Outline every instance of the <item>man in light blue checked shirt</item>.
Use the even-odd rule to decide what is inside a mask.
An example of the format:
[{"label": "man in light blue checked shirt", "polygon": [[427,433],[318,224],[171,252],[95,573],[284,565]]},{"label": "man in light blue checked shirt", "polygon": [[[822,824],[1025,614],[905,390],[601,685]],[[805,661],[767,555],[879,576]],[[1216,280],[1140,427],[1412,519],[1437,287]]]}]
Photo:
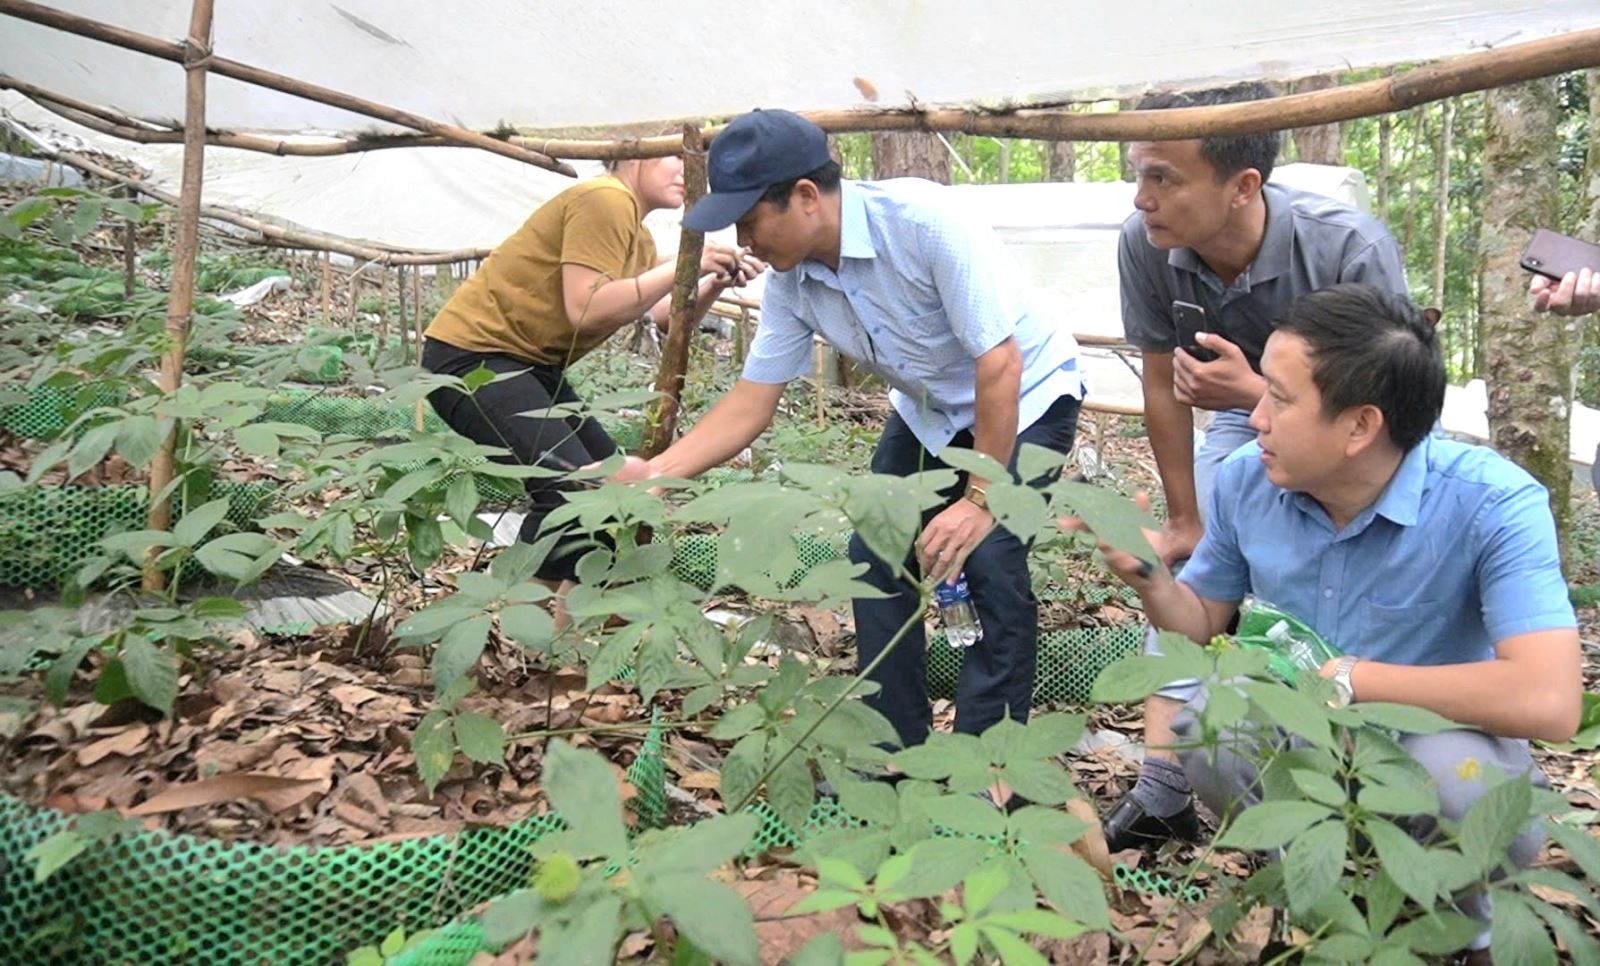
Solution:
[{"label": "man in light blue checked shirt", "polygon": [[[774,269],[766,285],[760,325],[738,384],[677,444],[627,476],[690,477],[739,453],[769,425],[786,383],[808,371],[815,335],[890,384],[893,409],[873,456],[872,471],[901,476],[944,466],[937,456],[947,446],[972,448],[1015,470],[1015,453],[1025,441],[1069,453],[1083,389],[1074,338],[1059,325],[1032,312],[1022,283],[991,227],[967,220],[947,187],[913,179],[873,182],[842,181],[819,127],[787,111],[757,111],[734,120],[712,143],[709,159],[712,192],[688,213],[684,225],[703,232],[738,224],[739,242]],[[1037,615],[1023,541],[993,523],[983,479],[967,477],[949,491],[944,506],[927,514],[908,571],[942,580],[965,572],[985,635],[966,652],[956,695],[956,730],[978,734],[1007,714],[1025,721],[1030,707],[1036,663]],[[919,622],[872,675],[882,689],[870,702],[894,724],[905,746],[922,743],[932,726],[924,669],[925,634]],[[854,601],[859,663],[870,664],[921,605],[920,589],[901,580],[856,537],[849,551],[884,597]]]}]

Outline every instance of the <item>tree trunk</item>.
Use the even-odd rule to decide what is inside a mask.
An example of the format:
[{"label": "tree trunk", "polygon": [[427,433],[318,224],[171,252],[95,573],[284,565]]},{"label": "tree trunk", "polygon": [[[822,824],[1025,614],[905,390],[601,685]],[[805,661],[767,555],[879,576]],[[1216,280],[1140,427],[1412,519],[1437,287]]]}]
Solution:
[{"label": "tree trunk", "polygon": [[880,179],[899,177],[918,177],[944,184],[951,183],[950,161],[947,149],[939,135],[927,132],[914,131],[910,132],[880,132],[872,134],[872,152],[875,177]]},{"label": "tree trunk", "polygon": [[1417,167],[1421,158],[1424,145],[1429,143],[1427,105],[1412,109],[1410,126],[1411,140],[1405,173],[1406,212],[1401,241],[1401,253],[1410,253],[1415,235],[1416,213],[1418,207],[1415,187],[1417,176]]},{"label": "tree trunk", "polygon": [[1010,175],[1013,144],[1012,140],[1008,138],[1002,138],[997,140],[998,148],[998,183],[1005,184],[1010,182]]},{"label": "tree trunk", "polygon": [[1578,345],[1579,320],[1538,314],[1531,309],[1518,259],[1527,239],[1536,228],[1554,223],[1558,209],[1557,143],[1557,87],[1552,77],[1491,90],[1487,95],[1481,271],[1490,434],[1494,447],[1529,471],[1548,489],[1564,556],[1569,552],[1569,503],[1572,477],[1568,461],[1573,364]]},{"label": "tree trunk", "polygon": [[1435,161],[1433,230],[1434,234],[1434,251],[1432,285],[1432,304],[1444,311],[1446,258],[1448,249],[1448,211],[1450,192],[1450,170],[1455,107],[1455,99],[1446,99],[1442,105],[1440,129]]},{"label": "tree trunk", "polygon": [[1587,89],[1589,98],[1588,113],[1588,141],[1584,173],[1584,199],[1586,215],[1582,229],[1582,237],[1591,241],[1600,241],[1600,69],[1591,69],[1586,72]]},{"label": "tree trunk", "polygon": [[1376,190],[1376,215],[1387,224],[1390,217],[1390,189],[1392,158],[1392,136],[1393,116],[1389,114],[1379,116],[1377,121],[1378,145],[1378,164]]},{"label": "tree trunk", "polygon": [[1046,145],[1045,159],[1046,163],[1046,177],[1049,182],[1071,182],[1075,180],[1076,162],[1074,142],[1066,141],[1050,142]]},{"label": "tree trunk", "polygon": [[[663,452],[676,439],[682,389],[685,381],[690,339],[695,328],[699,265],[704,247],[704,234],[684,227],[681,232],[670,305],[668,330],[663,346],[655,388],[659,398],[650,411],[647,433],[640,455],[648,459]],[[683,128],[686,211],[707,193],[707,163],[700,127],[686,123]]]},{"label": "tree trunk", "polygon": [[[1345,164],[1342,123],[1334,123],[1295,129],[1292,134],[1299,161],[1319,164],[1340,165]],[[1338,75],[1325,74],[1302,79],[1294,85],[1293,93],[1301,93],[1332,88],[1339,86]]]}]

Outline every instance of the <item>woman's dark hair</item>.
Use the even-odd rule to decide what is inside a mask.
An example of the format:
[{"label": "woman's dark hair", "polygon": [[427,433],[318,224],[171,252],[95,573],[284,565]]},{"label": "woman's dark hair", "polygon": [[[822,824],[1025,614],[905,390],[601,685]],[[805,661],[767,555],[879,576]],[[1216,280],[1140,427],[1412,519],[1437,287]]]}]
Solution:
[{"label": "woman's dark hair", "polygon": [[1441,416],[1447,381],[1443,356],[1435,328],[1438,314],[1417,308],[1408,298],[1365,284],[1346,283],[1307,294],[1293,301],[1276,330],[1293,334],[1306,341],[1315,385],[1321,394],[1323,415],[1329,419],[1353,406],[1374,405],[1381,411],[1392,441],[1403,451],[1409,451],[1425,437]]},{"label": "woman's dark hair", "polygon": [[[1213,168],[1218,182],[1224,181],[1246,168],[1256,168],[1264,183],[1270,179],[1280,148],[1280,133],[1275,131],[1247,135],[1209,136],[1201,139],[1200,154]],[[1166,92],[1149,95],[1138,102],[1137,109],[1146,110],[1214,106],[1266,99],[1275,96],[1274,90],[1262,82],[1249,82],[1227,87],[1190,92]]]}]

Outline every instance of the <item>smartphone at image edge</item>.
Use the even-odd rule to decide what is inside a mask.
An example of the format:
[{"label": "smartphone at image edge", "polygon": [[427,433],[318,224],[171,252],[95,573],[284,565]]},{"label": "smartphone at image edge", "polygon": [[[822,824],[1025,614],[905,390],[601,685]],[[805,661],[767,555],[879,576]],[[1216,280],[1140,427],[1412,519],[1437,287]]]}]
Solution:
[{"label": "smartphone at image edge", "polygon": [[1174,299],[1172,303],[1172,312],[1178,339],[1178,346],[1200,361],[1208,362],[1216,359],[1218,355],[1215,351],[1201,347],[1196,338],[1197,333],[1210,332],[1204,308],[1196,304]]},{"label": "smartphone at image edge", "polygon": [[1595,272],[1600,272],[1600,246],[1544,229],[1538,229],[1535,233],[1521,257],[1520,264],[1524,270],[1558,281],[1568,274],[1587,268]]}]

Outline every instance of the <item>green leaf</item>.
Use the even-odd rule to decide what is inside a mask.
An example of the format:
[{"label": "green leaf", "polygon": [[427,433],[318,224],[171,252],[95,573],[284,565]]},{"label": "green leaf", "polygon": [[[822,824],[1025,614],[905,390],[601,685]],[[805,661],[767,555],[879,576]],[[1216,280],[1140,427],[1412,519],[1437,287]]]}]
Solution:
[{"label": "green leaf", "polygon": [[425,641],[432,640],[477,612],[476,608],[463,607],[454,597],[448,597],[412,615],[395,628],[394,633],[399,638]]},{"label": "green leaf", "polygon": [[1217,845],[1228,848],[1259,850],[1276,849],[1298,836],[1316,823],[1330,817],[1332,813],[1328,807],[1315,803],[1299,801],[1267,801],[1250,807],[1238,815],[1217,840]]},{"label": "green leaf", "polygon": [[834,889],[820,889],[807,895],[785,912],[789,915],[797,916],[825,912],[858,904],[862,897],[856,892]]},{"label": "green leaf", "polygon": [[436,689],[442,689],[472,669],[486,646],[491,620],[487,615],[479,615],[455,625],[445,632],[433,655],[432,664]]},{"label": "green leaf", "polygon": [[726,740],[740,737],[759,727],[766,719],[766,712],[755,702],[735,707],[724,714],[710,730],[709,736],[715,739]]},{"label": "green leaf", "polygon": [[418,517],[407,513],[405,518],[407,529],[407,549],[413,563],[419,570],[424,569],[438,559],[442,553],[444,545],[442,532],[437,520],[431,517]]},{"label": "green leaf", "polygon": [[904,560],[921,528],[922,495],[914,485],[901,478],[882,476],[865,476],[847,480],[848,492],[843,509],[856,529],[856,533],[871,552],[891,565],[897,565]]},{"label": "green leaf", "polygon": [[90,650],[102,643],[103,638],[94,636],[73,637],[71,644],[52,664],[46,675],[45,684],[45,697],[50,703],[58,708],[64,703],[72,678]]},{"label": "green leaf", "polygon": [[885,783],[876,781],[865,781],[842,778],[835,783],[841,805],[853,816],[868,822],[888,826],[895,824],[899,819],[898,797],[894,789]]},{"label": "green leaf", "polygon": [[1013,741],[1011,751],[1012,757],[1051,758],[1064,754],[1073,748],[1083,735],[1085,724],[1085,715],[1055,712],[1036,716],[1027,723],[1023,735]]},{"label": "green leaf", "polygon": [[1080,838],[1090,828],[1085,822],[1058,809],[1033,806],[1025,806],[1009,816],[1007,822],[1013,836],[1025,845],[1037,847],[1066,845]]},{"label": "green leaf", "polygon": [[1415,952],[1434,955],[1445,955],[1465,948],[1481,931],[1482,925],[1476,920],[1453,910],[1445,909],[1435,909],[1432,914],[1418,918],[1401,926],[1390,933],[1389,939],[1397,941]]},{"label": "green leaf", "polygon": [[740,854],[760,828],[760,819],[754,814],[742,813],[735,815],[720,815],[691,825],[674,834],[652,852],[640,864],[654,873],[681,873],[704,874],[727,863]]},{"label": "green leaf", "polygon": [[619,792],[609,766],[603,757],[592,751],[574,749],[564,741],[557,739],[550,744],[543,771],[546,795],[571,829],[570,841],[581,857],[598,856],[616,860],[627,855],[628,845]]},{"label": "green leaf", "polygon": [[680,933],[713,959],[732,964],[753,964],[759,962],[760,952],[751,910],[742,897],[728,886],[690,873],[659,877],[648,885],[647,894],[654,904],[664,910]]},{"label": "green leaf", "polygon": [[1418,784],[1392,785],[1364,784],[1357,793],[1357,803],[1363,808],[1371,812],[1388,815],[1404,816],[1437,814],[1440,807],[1436,788],[1432,785]]},{"label": "green leaf", "polygon": [[542,898],[534,889],[520,889],[491,902],[479,920],[484,930],[485,942],[494,948],[498,948],[519,938],[541,923],[548,911]]},{"label": "green leaf", "polygon": [[412,735],[412,751],[419,774],[431,795],[439,782],[448,771],[454,757],[455,745],[453,720],[448,711],[436,709],[429,712],[420,720]]},{"label": "green leaf", "polygon": [[460,527],[467,528],[479,504],[479,494],[473,473],[463,472],[453,478],[445,492],[445,508],[447,513]]},{"label": "green leaf", "polygon": [[42,883],[63,866],[85,851],[89,843],[73,829],[68,828],[53,834],[24,853],[24,860],[34,863],[34,883]]},{"label": "green leaf", "polygon": [[468,393],[472,393],[495,380],[495,372],[484,365],[480,364],[479,366],[462,377],[462,381]]},{"label": "green leaf", "polygon": [[1371,938],[1357,933],[1346,932],[1335,934],[1326,939],[1318,941],[1311,947],[1310,955],[1307,961],[1313,963],[1329,962],[1342,963],[1366,963],[1372,954],[1373,944]]},{"label": "green leaf", "polygon": [[1049,966],[1046,959],[1014,933],[995,926],[985,925],[980,927],[982,934],[994,947],[1005,966]]},{"label": "green leaf", "polygon": [[924,808],[928,817],[938,824],[958,834],[980,836],[997,836],[1003,834],[1005,827],[1005,814],[989,803],[973,795],[954,794],[941,796],[925,803]]},{"label": "green leaf", "polygon": [[245,453],[269,459],[276,459],[280,456],[281,448],[279,435],[271,427],[259,424],[249,424],[235,428],[233,432],[234,440],[239,449]]},{"label": "green leaf", "polygon": [[997,862],[990,862],[975,870],[967,876],[963,885],[963,894],[964,904],[969,914],[976,914],[987,908],[1004,889],[1010,880],[1009,874],[1004,864]]},{"label": "green leaf", "polygon": [[1585,828],[1579,828],[1557,821],[1549,821],[1545,823],[1547,832],[1552,839],[1564,849],[1591,882],[1600,882],[1600,843],[1593,834]]},{"label": "green leaf", "polygon": [[555,635],[554,621],[549,612],[537,604],[522,604],[505,607],[500,613],[500,626],[503,633],[523,648],[548,655]]},{"label": "green leaf", "polygon": [[500,764],[504,763],[505,735],[502,725],[492,717],[477,712],[464,712],[456,715],[455,728],[456,738],[462,752],[471,760],[486,764]]},{"label": "green leaf", "polygon": [[815,800],[815,784],[803,751],[796,750],[768,777],[766,785],[767,797],[769,803],[788,827],[797,831],[803,829]]},{"label": "green leaf", "polygon": [[1030,542],[1051,522],[1051,513],[1046,497],[1038,489],[1002,480],[990,483],[987,495],[988,506],[999,525],[1025,543]]},{"label": "green leaf", "polygon": [[1105,929],[1111,925],[1104,887],[1099,876],[1092,867],[1075,855],[1062,849],[1035,845],[1023,850],[1021,856],[1024,865],[1041,894],[1062,914],[1093,929]]},{"label": "green leaf", "polygon": [[788,966],[841,966],[844,962],[844,949],[842,940],[837,933],[827,932],[816,936],[802,947],[800,951],[788,960]]},{"label": "green leaf", "polygon": [[129,637],[125,643],[122,656],[130,687],[139,700],[165,714],[170,713],[178,691],[178,668],[175,656],[157,647],[142,637]]},{"label": "green leaf", "polygon": [[1291,769],[1291,776],[1297,787],[1310,799],[1336,809],[1344,807],[1348,800],[1348,792],[1327,775],[1305,769]]},{"label": "green leaf", "polygon": [[1537,908],[1565,948],[1575,966],[1595,966],[1600,963],[1600,942],[1586,930],[1584,922],[1549,904],[1540,903]]},{"label": "green leaf", "polygon": [[1127,498],[1112,489],[1066,480],[1053,484],[1050,488],[1071,511],[1082,520],[1099,540],[1115,548],[1126,551],[1143,560],[1155,562],[1157,557],[1143,531],[1161,532],[1161,525]]},{"label": "green leaf", "polygon": [[1369,819],[1363,826],[1364,833],[1372,843],[1383,867],[1395,884],[1408,896],[1425,908],[1431,907],[1438,891],[1438,883],[1434,878],[1424,849],[1411,834],[1382,819]]},{"label": "green leaf", "polygon": [[1001,777],[1011,788],[1013,792],[1042,805],[1058,805],[1075,796],[1075,790],[1069,777],[1062,768],[1052,762],[1031,760],[1014,760],[1002,770]]},{"label": "green leaf", "polygon": [[115,441],[119,430],[119,425],[115,422],[107,422],[94,427],[86,431],[73,446],[67,461],[68,478],[76,478],[103,460]]},{"label": "green leaf", "polygon": [[957,966],[965,966],[977,955],[979,938],[978,927],[970,922],[964,922],[957,925],[952,931],[950,937],[950,947],[951,955]]},{"label": "green leaf", "polygon": [[93,695],[95,701],[100,704],[110,705],[134,694],[128,681],[124,663],[115,657],[103,665],[96,680]]},{"label": "green leaf", "polygon": [[986,919],[991,923],[1002,926],[1017,932],[1059,939],[1070,939],[1086,931],[1083,926],[1051,911],[1034,908],[990,915]]},{"label": "green leaf", "polygon": [[1490,789],[1473,803],[1461,822],[1459,839],[1462,854],[1472,861],[1480,871],[1488,871],[1508,861],[1507,850],[1513,840],[1527,828],[1532,800],[1532,787],[1527,777],[1509,779]]},{"label": "green leaf", "polygon": [[985,843],[959,838],[934,838],[921,841],[910,852],[908,870],[885,889],[880,871],[879,888],[885,899],[926,898],[949,890],[965,879],[989,854],[989,846]]},{"label": "green leaf", "polygon": [[621,898],[615,895],[601,895],[591,903],[578,910],[572,919],[547,926],[541,934],[539,963],[543,966],[589,966],[593,964],[613,962],[617,943],[623,932]]},{"label": "green leaf", "polygon": [[636,656],[635,673],[641,696],[646,705],[652,702],[656,693],[669,686],[678,667],[677,654],[677,640],[675,629],[669,625],[655,624],[649,628]]},{"label": "green leaf", "polygon": [[767,731],[754,731],[741,738],[735,745],[724,760],[720,774],[720,793],[725,806],[732,809],[739,803],[749,799],[766,765]]},{"label": "green leaf", "polygon": [[951,773],[951,759],[946,752],[930,743],[926,743],[894,752],[891,760],[907,777],[931,781],[947,778]]},{"label": "green leaf", "polygon": [[1426,709],[1410,705],[1380,702],[1360,702],[1349,706],[1344,710],[1357,716],[1367,725],[1411,734],[1426,735],[1458,728],[1457,724],[1444,717]]},{"label": "green leaf", "polygon": [[160,425],[152,415],[130,415],[122,420],[118,430],[116,448],[119,454],[134,468],[143,468],[154,458],[161,445]]},{"label": "green leaf", "polygon": [[1276,725],[1293,734],[1306,739],[1317,746],[1336,751],[1337,747],[1329,727],[1327,709],[1306,694],[1275,682],[1251,681],[1241,686],[1247,695],[1267,716]]},{"label": "green leaf", "polygon": [[1553,966],[1557,962],[1556,951],[1542,923],[1522,895],[1504,890],[1496,890],[1493,905],[1491,935],[1491,956],[1496,966]]},{"label": "green leaf", "polygon": [[1165,658],[1147,655],[1137,655],[1119,660],[1106,668],[1095,678],[1090,699],[1100,703],[1130,703],[1144,699],[1175,679]]},{"label": "green leaf", "polygon": [[379,948],[379,952],[386,957],[397,955],[401,950],[405,941],[405,931],[403,926],[397,926],[382,942]]},{"label": "green leaf", "polygon": [[1337,884],[1343,872],[1348,846],[1348,832],[1340,821],[1327,821],[1314,826],[1291,842],[1283,857],[1285,884],[1292,910],[1303,914],[1315,907]]},{"label": "green leaf", "polygon": [[385,966],[385,957],[373,946],[363,946],[349,952],[346,958],[346,966]]}]

